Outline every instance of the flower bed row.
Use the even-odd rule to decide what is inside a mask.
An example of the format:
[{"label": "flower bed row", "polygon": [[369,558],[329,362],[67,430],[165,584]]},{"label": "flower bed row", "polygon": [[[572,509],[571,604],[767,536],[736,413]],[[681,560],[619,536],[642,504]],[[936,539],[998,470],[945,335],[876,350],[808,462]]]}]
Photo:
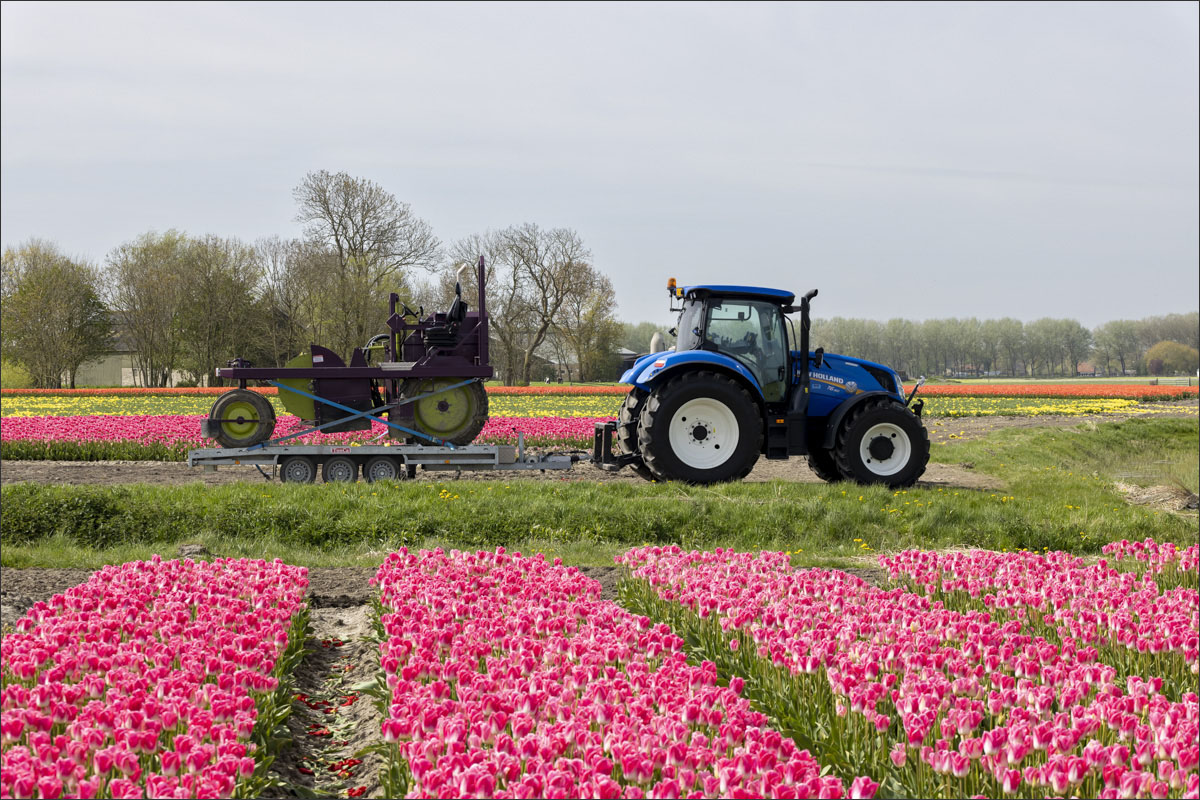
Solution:
[{"label": "flower bed row", "polygon": [[85,583],[34,606],[0,645],[0,764],[0,797],[223,797],[256,795],[266,786],[274,731],[291,707],[287,688],[279,683],[300,657],[306,613],[307,570],[274,562],[217,559],[213,563],[157,559],[104,568]]},{"label": "flower bed row", "polygon": [[[112,459],[184,460],[189,449],[215,446],[211,441],[200,438],[200,424],[206,415],[139,416],[94,415],[61,417],[21,417],[0,419],[0,457],[17,459],[103,460]],[[590,417],[554,418],[491,417],[476,442],[487,444],[515,444],[520,432],[529,446],[586,448],[590,445],[595,422],[604,420]],[[331,434],[310,434],[290,441],[311,444],[362,444],[384,433],[387,427],[376,421],[371,431]],[[286,415],[278,418],[275,435],[282,436],[302,429],[297,417]]]},{"label": "flower bed row", "polygon": [[[882,793],[924,797],[985,795],[1127,797],[1198,796],[1200,709],[1192,680],[1172,698],[1162,693],[1163,677],[1153,674],[1120,676],[1084,638],[1044,636],[1037,631],[1056,628],[1061,572],[1042,571],[1040,587],[1048,613],[1034,622],[1025,612],[1030,601],[1008,608],[954,610],[935,599],[900,588],[880,589],[839,571],[792,571],[785,553],[684,553],[677,547],[635,549],[621,558],[636,578],[620,587],[625,606],[669,624],[725,672],[746,676],[746,692],[825,763],[864,772],[883,785]],[[1151,586],[1140,583],[1106,599],[1149,627],[1188,607],[1191,642],[1197,631],[1194,589],[1189,600],[1167,594],[1129,610],[1126,599]],[[991,554],[994,558],[954,562],[953,579],[977,583],[982,599],[996,596],[1005,577],[995,573],[1012,554]],[[1170,651],[1142,664],[1195,662],[1193,654]],[[1051,558],[1048,567],[1080,565]],[[1039,585],[1030,579],[1023,591],[1035,592]]]},{"label": "flower bed row", "polygon": [[[1071,383],[1061,384],[1013,383],[1009,384],[933,384],[922,386],[921,396],[950,396],[1052,398],[1093,398],[1132,399],[1146,401],[1196,398],[1200,390],[1196,387],[1126,383]],[[118,388],[42,389],[0,389],[0,397],[38,396],[59,397],[134,396],[213,396],[229,391],[229,387],[161,388],[122,387]],[[488,395],[505,396],[606,395],[623,397],[629,390],[629,385],[550,385],[513,386],[488,385]],[[276,387],[252,387],[254,391],[270,396],[278,395]],[[914,385],[905,386],[906,393],[911,392]]]},{"label": "flower bed row", "polygon": [[[718,683],[714,664],[689,665],[678,638],[667,628],[600,599],[600,584],[538,556],[507,555],[501,547],[494,553],[392,553],[378,571],[385,637],[380,652],[388,691],[383,736],[392,746],[387,795],[478,797],[841,797],[846,790],[840,778],[822,775],[821,765],[777,730],[741,696],[741,679]],[[872,796],[875,785],[863,777],[853,782],[851,796]]]}]

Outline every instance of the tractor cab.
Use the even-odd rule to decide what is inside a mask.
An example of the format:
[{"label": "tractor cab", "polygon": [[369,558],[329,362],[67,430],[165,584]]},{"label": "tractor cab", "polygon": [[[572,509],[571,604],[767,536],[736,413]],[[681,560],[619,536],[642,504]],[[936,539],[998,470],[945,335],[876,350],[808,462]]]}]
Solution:
[{"label": "tractor cab", "polygon": [[714,285],[680,287],[670,286],[675,297],[682,299],[680,315],[675,334],[677,338],[676,351],[703,350],[724,354],[742,365],[754,376],[763,393],[763,399],[769,403],[783,403],[786,397],[790,350],[785,322],[785,311],[790,310],[795,295],[786,291],[757,287]]}]

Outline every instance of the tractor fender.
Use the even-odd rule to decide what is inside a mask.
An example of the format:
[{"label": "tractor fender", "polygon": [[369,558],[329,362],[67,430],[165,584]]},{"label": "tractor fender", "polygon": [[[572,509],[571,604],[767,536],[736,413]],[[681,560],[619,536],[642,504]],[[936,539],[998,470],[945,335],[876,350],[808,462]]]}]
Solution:
[{"label": "tractor fender", "polygon": [[900,404],[899,400],[891,393],[884,391],[868,391],[847,399],[838,406],[834,410],[826,419],[822,445],[826,449],[830,449],[834,446],[837,432],[843,419],[855,407],[865,401],[878,397],[884,397],[893,402]]},{"label": "tractor fender", "polygon": [[[679,352],[670,352],[659,354],[644,364],[634,380],[622,380],[650,392],[667,376],[674,376],[689,368],[708,367],[727,373],[752,390],[752,394],[760,404],[764,399],[762,390],[752,373],[738,361],[724,354],[703,350],[691,350]],[[631,378],[634,369],[625,375]]]},{"label": "tractor fender", "polygon": [[668,355],[673,351],[663,351],[640,356],[635,361],[632,367],[624,372],[619,381],[621,383],[635,383],[634,379],[637,375],[658,358],[664,356]]}]

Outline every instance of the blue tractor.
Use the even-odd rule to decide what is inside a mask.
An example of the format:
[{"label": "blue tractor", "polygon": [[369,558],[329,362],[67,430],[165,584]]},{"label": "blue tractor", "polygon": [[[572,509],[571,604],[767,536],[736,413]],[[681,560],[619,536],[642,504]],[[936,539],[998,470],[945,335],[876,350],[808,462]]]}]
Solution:
[{"label": "blue tractor", "polygon": [[[921,383],[907,397],[899,375],[889,367],[860,359],[809,350],[810,304],[817,291],[809,291],[796,307],[793,292],[749,286],[709,285],[678,287],[673,277],[668,283],[673,311],[679,311],[675,349],[641,356],[620,380],[633,385],[615,422],[597,424],[593,461],[608,470],[627,466],[646,479],[704,484],[743,479],[762,455],[771,460],[807,455],[808,464],[822,480],[909,487],[923,474],[929,457],[929,439],[921,418],[922,400],[912,401]],[[799,338],[790,315],[799,312]]]}]

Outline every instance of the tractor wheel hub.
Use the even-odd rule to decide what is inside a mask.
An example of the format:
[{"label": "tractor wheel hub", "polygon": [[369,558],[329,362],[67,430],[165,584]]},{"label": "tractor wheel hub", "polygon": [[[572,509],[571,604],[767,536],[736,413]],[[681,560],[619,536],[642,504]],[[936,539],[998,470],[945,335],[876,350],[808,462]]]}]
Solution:
[{"label": "tractor wheel hub", "polygon": [[873,438],[868,449],[873,459],[881,461],[889,459],[895,451],[895,446],[889,437],[880,435]]}]

